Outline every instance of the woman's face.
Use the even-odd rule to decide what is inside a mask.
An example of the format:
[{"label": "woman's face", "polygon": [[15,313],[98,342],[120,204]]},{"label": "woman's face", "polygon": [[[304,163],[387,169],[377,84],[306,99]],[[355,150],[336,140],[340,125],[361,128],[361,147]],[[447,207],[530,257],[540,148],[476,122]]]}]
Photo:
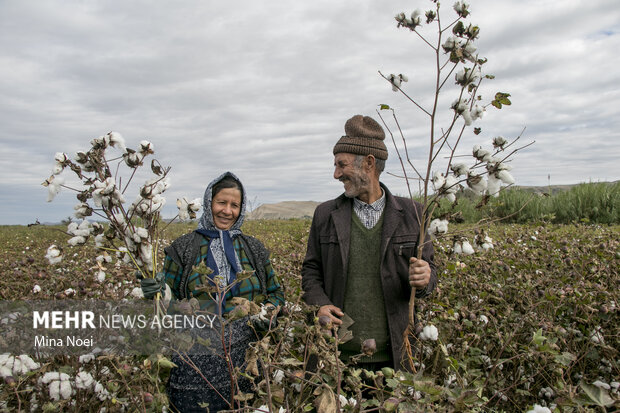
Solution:
[{"label": "woman's face", "polygon": [[239,216],[241,208],[241,191],[236,188],[224,188],[219,191],[212,200],[212,204],[211,206],[214,223],[217,228],[221,230],[227,230],[231,228]]}]

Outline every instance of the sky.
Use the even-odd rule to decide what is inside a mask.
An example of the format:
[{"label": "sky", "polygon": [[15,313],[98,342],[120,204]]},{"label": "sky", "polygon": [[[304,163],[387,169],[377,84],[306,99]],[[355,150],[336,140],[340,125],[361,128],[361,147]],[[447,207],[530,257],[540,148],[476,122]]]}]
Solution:
[{"label": "sky", "polygon": [[[379,73],[404,73],[409,79],[402,89],[424,108],[431,105],[434,81],[434,52],[416,33],[396,27],[395,14],[434,8],[433,1],[314,0],[310,2],[250,1],[221,2],[198,0],[155,2],[143,0],[44,0],[35,2],[0,0],[0,224],[27,224],[35,221],[56,222],[71,215],[77,200],[71,190],[65,189],[49,204],[46,189],[40,185],[50,175],[56,151],[73,155],[89,149],[91,140],[112,130],[121,133],[130,149],[145,139],[153,143],[157,161],[171,168],[164,217],[175,216],[177,197],[200,198],[209,182],[226,170],[238,174],[247,190],[250,207],[283,201],[324,201],[342,194],[342,184],[333,179],[333,146],[344,133],[344,122],[356,113],[378,118],[378,104],[386,104],[395,109],[414,165],[424,169],[429,147],[429,118],[400,93],[395,93]],[[483,83],[479,93],[487,104],[497,91],[510,93],[512,105],[499,110],[488,106],[486,115],[465,131],[455,153],[468,163],[474,143],[489,148],[492,137],[520,138],[515,147],[536,142],[512,156],[512,173],[518,185],[552,185],[619,180],[620,176],[620,9],[616,0],[471,0],[468,22],[480,26],[480,37],[476,42],[479,56],[488,58],[482,72],[496,77]],[[390,133],[385,139],[390,154],[382,180],[395,195],[408,193]],[[459,94],[451,77],[442,91],[438,108],[441,121],[451,115],[450,104]],[[442,21],[446,24],[456,17],[450,2],[441,2]],[[437,27],[424,24],[419,33],[434,40]],[[150,178],[148,165],[133,179],[137,186]],[[77,176],[65,170],[66,184],[77,186]],[[445,156],[439,156],[433,170],[445,169]],[[126,183],[130,173],[121,167],[118,172]],[[473,134],[472,127],[481,127],[480,135]],[[396,144],[402,151],[403,144],[397,135]]]}]

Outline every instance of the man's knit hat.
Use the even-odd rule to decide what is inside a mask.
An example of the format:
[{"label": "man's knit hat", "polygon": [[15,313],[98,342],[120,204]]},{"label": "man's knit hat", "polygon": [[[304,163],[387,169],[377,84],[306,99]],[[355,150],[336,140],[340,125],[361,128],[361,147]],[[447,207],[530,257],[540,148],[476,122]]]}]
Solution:
[{"label": "man's knit hat", "polygon": [[342,136],[333,149],[333,155],[344,152],[359,155],[372,155],[378,159],[387,160],[388,154],[386,146],[384,142],[385,134],[382,127],[371,117],[359,115],[355,115],[345,123],[345,136]]}]

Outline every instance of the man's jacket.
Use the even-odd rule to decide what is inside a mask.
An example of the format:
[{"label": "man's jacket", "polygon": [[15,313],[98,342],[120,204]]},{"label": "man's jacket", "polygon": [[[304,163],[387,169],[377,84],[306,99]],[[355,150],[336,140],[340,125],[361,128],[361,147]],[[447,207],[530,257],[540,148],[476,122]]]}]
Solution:
[{"label": "man's jacket", "polygon": [[[407,363],[401,364],[401,354],[403,342],[403,333],[408,323],[408,306],[411,289],[408,279],[409,258],[416,255],[419,236],[418,213],[421,217],[421,205],[410,200],[406,198],[393,196],[385,186],[381,184],[386,195],[380,251],[368,251],[381,254],[381,269],[380,274],[390,334],[391,347],[395,368],[405,367]],[[342,309],[344,300],[348,267],[353,200],[343,195],[339,197],[321,204],[315,210],[309,236],[306,256],[302,268],[302,287],[304,291],[303,299],[310,305],[334,305]],[[422,257],[431,266],[431,279],[426,288],[416,291],[416,298],[421,298],[431,294],[437,283],[437,278],[432,244],[427,235]]]}]

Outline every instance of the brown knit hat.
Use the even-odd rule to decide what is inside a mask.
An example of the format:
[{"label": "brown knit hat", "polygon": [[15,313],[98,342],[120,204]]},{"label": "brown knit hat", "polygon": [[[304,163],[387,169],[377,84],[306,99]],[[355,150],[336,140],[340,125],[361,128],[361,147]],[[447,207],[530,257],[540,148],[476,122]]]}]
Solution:
[{"label": "brown knit hat", "polygon": [[333,155],[344,152],[359,155],[372,155],[378,159],[387,160],[388,154],[386,146],[384,142],[385,134],[382,127],[371,117],[359,115],[355,115],[345,123],[345,136],[342,136],[333,149]]}]

